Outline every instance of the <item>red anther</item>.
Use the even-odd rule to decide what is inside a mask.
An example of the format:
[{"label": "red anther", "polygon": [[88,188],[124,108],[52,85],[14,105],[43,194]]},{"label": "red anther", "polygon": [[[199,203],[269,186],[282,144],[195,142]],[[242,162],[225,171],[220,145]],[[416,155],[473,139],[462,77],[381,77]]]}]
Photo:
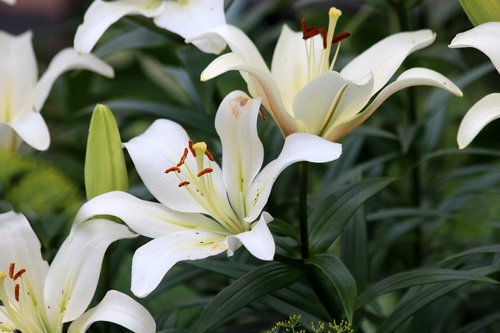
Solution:
[{"label": "red anther", "polygon": [[188,148],[184,148],[184,151],[182,156],[180,160],[177,165],[177,167],[179,167],[183,165],[185,161],[185,160],[187,157],[188,152]]},{"label": "red anther", "polygon": [[9,268],[9,276],[12,280],[14,277],[15,263],[10,263]]},{"label": "red anther", "polygon": [[214,162],[215,160],[212,154],[207,150],[206,150],[205,154],[210,161]]},{"label": "red anther", "polygon": [[19,302],[19,297],[20,285],[18,284],[16,284],[14,290],[14,295],[17,302]]},{"label": "red anther", "polygon": [[183,187],[188,185],[191,183],[188,181],[184,181],[178,184],[179,189],[181,187]]},{"label": "red anther", "polygon": [[202,170],[197,174],[197,177],[200,177],[204,175],[205,174],[213,172],[213,169],[211,168],[206,168]]},{"label": "red anther", "polygon": [[173,171],[177,171],[175,172],[180,173],[181,171],[179,167],[175,166],[173,167],[169,167],[171,168],[166,169],[164,173],[168,173]]},{"label": "red anther", "polygon": [[193,147],[193,141],[191,140],[190,139],[188,143],[189,149],[191,152],[194,158],[195,156],[196,158],[196,152]]},{"label": "red anther", "polygon": [[324,27],[314,26],[308,27],[306,22],[303,18],[301,21],[301,27],[303,34],[303,39],[306,40],[319,34],[322,38],[323,42],[323,48],[326,49],[327,45],[326,39],[327,35],[327,31]]},{"label": "red anther", "polygon": [[14,281],[18,279],[20,277],[26,272],[26,268],[25,270],[24,268],[20,270],[14,275],[13,279]]},{"label": "red anther", "polygon": [[339,42],[349,37],[350,37],[351,34],[348,32],[342,32],[337,35],[335,35],[332,39],[332,44],[334,44]]}]

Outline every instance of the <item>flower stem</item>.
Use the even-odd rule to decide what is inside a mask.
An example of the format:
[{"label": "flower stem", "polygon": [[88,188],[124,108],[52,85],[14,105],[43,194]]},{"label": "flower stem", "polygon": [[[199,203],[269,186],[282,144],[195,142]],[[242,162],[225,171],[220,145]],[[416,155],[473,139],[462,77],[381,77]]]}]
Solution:
[{"label": "flower stem", "polygon": [[299,166],[299,211],[300,233],[300,242],[302,259],[308,259],[310,255],[309,248],[308,221],[307,202],[308,180],[308,166],[307,162],[301,162]]}]

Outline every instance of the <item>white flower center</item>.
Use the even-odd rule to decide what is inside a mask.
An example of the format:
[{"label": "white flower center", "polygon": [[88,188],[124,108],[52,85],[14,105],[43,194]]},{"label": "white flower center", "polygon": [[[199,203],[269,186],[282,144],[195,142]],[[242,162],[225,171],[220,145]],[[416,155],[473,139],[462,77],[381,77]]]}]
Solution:
[{"label": "white flower center", "polygon": [[214,183],[212,163],[215,160],[208,150],[205,142],[200,142],[194,143],[190,140],[178,163],[174,166],[167,169],[164,173],[174,173],[179,179],[179,187],[185,188],[198,204],[202,207],[220,224],[232,234],[237,234],[247,230],[246,224],[242,223],[228,202],[225,191],[222,193],[215,188]]},{"label": "white flower center", "polygon": [[3,315],[11,321],[14,327],[11,327],[9,323],[4,323],[0,322],[0,331],[4,332],[23,333],[35,332],[46,333],[52,333],[47,324],[47,318],[42,304],[36,299],[36,294],[31,287],[28,282],[23,276],[26,272],[26,269],[22,268],[16,271],[15,263],[10,263],[9,267],[8,274],[2,271],[0,273],[0,299],[4,307],[1,311],[4,311]]},{"label": "white flower center", "polygon": [[[328,29],[317,26],[308,26],[304,19],[301,22],[301,26],[306,47],[308,66],[308,81],[310,81],[322,74],[333,69],[340,47],[340,41],[349,36],[349,33],[342,33],[337,36],[334,36],[335,29],[338,19],[342,14],[342,12],[332,6],[329,11],[329,22]],[[332,45],[338,43],[338,44],[334,55],[330,65],[330,55]],[[318,55],[318,49],[314,44],[319,42],[318,38],[312,38],[319,35],[321,37],[322,47]]]}]

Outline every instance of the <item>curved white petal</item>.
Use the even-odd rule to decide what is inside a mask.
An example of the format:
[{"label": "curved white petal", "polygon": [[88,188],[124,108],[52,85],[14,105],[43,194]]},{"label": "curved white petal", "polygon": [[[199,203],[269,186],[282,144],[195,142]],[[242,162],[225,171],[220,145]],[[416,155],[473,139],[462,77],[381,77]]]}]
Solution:
[{"label": "curved white petal", "polygon": [[[22,277],[24,281],[23,285],[29,285],[31,289],[32,295],[40,303],[40,307],[43,308],[43,286],[49,267],[47,262],[43,260],[41,253],[41,245],[37,237],[31,227],[27,219],[21,214],[17,214],[12,212],[0,214],[0,233],[2,236],[2,245],[0,248],[0,271],[8,272],[11,263],[15,263],[15,273],[24,268],[26,270]],[[14,298],[14,284],[9,288],[5,291]]]},{"label": "curved white petal", "polygon": [[8,314],[7,315],[7,310],[4,306],[0,306],[0,323],[1,323],[12,331],[17,328],[16,327],[15,324],[10,320]]},{"label": "curved white petal", "polygon": [[115,216],[121,219],[133,230],[139,234],[152,238],[159,237],[174,232],[189,229],[200,229],[215,232],[224,232],[218,223],[207,217],[201,214],[191,213],[182,213],[171,210],[162,204],[139,199],[125,192],[115,191],[103,194],[94,198],[83,205],[79,211],[75,219],[75,225],[79,224],[96,215],[108,215]]},{"label": "curved white petal", "polygon": [[32,147],[38,150],[42,151],[47,150],[50,145],[50,136],[48,128],[43,118],[39,112],[29,111],[22,116],[9,124],[8,124],[22,139],[25,142]]},{"label": "curved white petal", "polygon": [[199,230],[189,230],[166,235],[152,240],[138,249],[133,256],[132,269],[132,284],[131,289],[134,294],[139,297],[145,297],[156,288],[170,268],[178,262],[184,260],[192,260],[203,259],[224,252],[227,248],[226,236]]},{"label": "curved white petal", "polygon": [[429,30],[418,30],[420,31],[398,33],[390,36],[378,42],[358,56],[342,69],[341,75],[346,78],[355,81],[365,78],[368,73],[373,72],[374,80],[373,94],[385,85],[393,75],[407,56],[413,52],[429,45],[435,40],[435,34]]},{"label": "curved white petal", "polygon": [[330,126],[336,123],[352,117],[361,110],[369,101],[373,87],[373,77],[369,76],[359,85],[344,78],[338,72],[327,72],[307,84],[299,93],[295,98],[294,107],[294,111],[298,123],[299,131],[305,132],[322,136]]},{"label": "curved white petal", "polygon": [[244,93],[240,91],[236,91],[227,95],[222,102],[217,112],[215,122],[215,127],[221,141],[223,158],[222,163],[223,176],[225,185],[231,205],[241,219],[246,216],[244,200],[247,192],[250,185],[262,166],[264,155],[263,147],[257,132],[257,121],[260,104],[260,99],[251,99]]},{"label": "curved white petal", "polygon": [[405,88],[413,86],[431,86],[444,89],[457,96],[462,96],[462,92],[456,85],[443,75],[435,71],[424,68],[412,68],[402,73],[394,82],[393,82],[384,88],[366,108],[355,117],[340,123],[334,124],[324,136],[327,140],[337,140],[341,138],[358,126],[372,115],[385,100],[398,91]]},{"label": "curved white petal", "polygon": [[[302,33],[293,31],[286,25],[284,25],[275,48],[272,60],[271,72],[276,84],[279,88],[282,95],[283,103],[287,110],[292,110],[295,97],[299,92],[309,81],[309,64],[306,44],[302,37]],[[322,42],[312,44],[318,48],[312,55],[321,55]],[[319,61],[319,59],[314,60]]]},{"label": "curved white petal", "polygon": [[284,146],[279,156],[268,164],[256,177],[249,190],[246,202],[248,215],[244,221],[251,222],[255,220],[262,210],[268,199],[273,185],[280,173],[287,167],[293,163],[300,161],[306,161],[316,163],[322,163],[332,161],[340,157],[342,150],[342,146],[337,143],[328,141],[320,137],[314,135],[303,133],[295,133],[286,137]]},{"label": "curved white petal", "polygon": [[18,36],[14,36],[0,30],[0,49],[2,53],[0,57],[0,122],[9,122],[22,112],[22,108],[26,100],[36,84],[38,76],[37,64],[32,45],[32,33],[29,31]]},{"label": "curved white petal", "polygon": [[164,0],[129,0],[107,1],[95,0],[87,10],[84,17],[84,22],[78,28],[74,40],[74,48],[78,51],[87,53],[91,51],[99,39],[110,26],[126,15],[137,14],[148,17],[152,17],[160,14],[163,10]]},{"label": "curved white petal", "polygon": [[51,264],[47,277],[44,293],[47,304],[53,315],[63,312],[62,322],[71,321],[79,317],[90,304],[97,286],[103,258],[108,246],[116,240],[137,237],[125,226],[105,219],[95,219],[77,225],[73,229],[60,248]]},{"label": "curved white petal", "polygon": [[[177,211],[209,214],[209,212],[204,208],[193,198],[185,188],[178,186],[181,181],[177,176],[182,176],[175,172],[165,173],[168,168],[176,166],[183,154],[184,150],[188,145],[189,137],[183,128],[179,125],[172,121],[164,119],[158,119],[143,133],[124,144],[129,153],[140,176],[147,188],[158,200],[169,208]],[[224,185],[220,169],[217,164],[212,162],[211,165],[213,169],[212,175],[214,187],[220,198],[224,199],[226,196]],[[190,155],[185,163],[189,164],[191,169],[197,169],[193,160]],[[208,158],[205,157],[205,164],[208,165]]]},{"label": "curved white petal", "polygon": [[272,216],[265,212],[263,212],[259,220],[253,224],[250,231],[234,235],[229,236],[227,241],[228,243],[230,254],[236,250],[239,246],[241,244],[255,257],[262,260],[273,260],[275,252],[275,243],[272,235],[267,225],[267,224],[273,220]]},{"label": "curved white petal", "polygon": [[156,325],[154,320],[150,313],[140,304],[130,297],[120,292],[110,289],[100,303],[95,307],[89,310],[71,324],[68,329],[68,333],[83,333],[95,322],[104,321],[118,324],[136,333],[152,333],[156,332]]},{"label": "curved white petal", "polygon": [[112,68],[107,64],[92,54],[80,53],[71,48],[66,48],[58,53],[51,62],[48,68],[41,77],[33,91],[32,100],[26,104],[26,109],[39,112],[48,96],[53,84],[60,75],[67,71],[77,69],[82,69],[89,70],[107,77],[113,77],[114,73]]},{"label": "curved white petal", "polygon": [[[224,0],[190,0],[185,3],[174,1],[165,2],[165,7],[163,12],[154,18],[155,25],[178,34],[185,39],[196,36],[209,31],[216,27],[226,24],[224,12]],[[226,46],[225,42],[221,37],[207,39],[197,39],[192,43],[204,52],[218,54],[223,51]]]},{"label": "curved white petal", "polygon": [[284,134],[288,134],[296,132],[295,120],[292,118],[293,110],[288,110],[284,107],[280,91],[269,71],[256,66],[248,65],[240,54],[233,53],[229,53],[218,57],[201,73],[201,80],[205,81],[231,70],[237,70],[245,72],[252,76],[244,76],[249,88],[249,93],[255,97],[262,97],[262,103],[271,114]]},{"label": "curved white petal", "polygon": [[493,93],[484,97],[471,107],[463,118],[458,131],[457,137],[457,141],[460,149],[462,149],[469,145],[470,143],[485,126],[494,120],[500,118],[500,93]]},{"label": "curved white petal", "polygon": [[500,22],[488,22],[477,26],[474,28],[462,33],[457,34],[448,47],[455,48],[472,47],[479,50],[488,56],[500,74]]}]

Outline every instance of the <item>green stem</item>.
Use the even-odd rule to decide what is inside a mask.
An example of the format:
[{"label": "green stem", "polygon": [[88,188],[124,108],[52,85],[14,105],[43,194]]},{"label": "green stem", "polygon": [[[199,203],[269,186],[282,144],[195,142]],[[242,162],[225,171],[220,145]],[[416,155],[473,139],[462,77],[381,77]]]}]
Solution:
[{"label": "green stem", "polygon": [[300,242],[302,259],[308,259],[310,255],[309,248],[308,221],[307,202],[308,180],[308,166],[307,162],[301,162],[299,166],[299,211],[300,233]]}]

